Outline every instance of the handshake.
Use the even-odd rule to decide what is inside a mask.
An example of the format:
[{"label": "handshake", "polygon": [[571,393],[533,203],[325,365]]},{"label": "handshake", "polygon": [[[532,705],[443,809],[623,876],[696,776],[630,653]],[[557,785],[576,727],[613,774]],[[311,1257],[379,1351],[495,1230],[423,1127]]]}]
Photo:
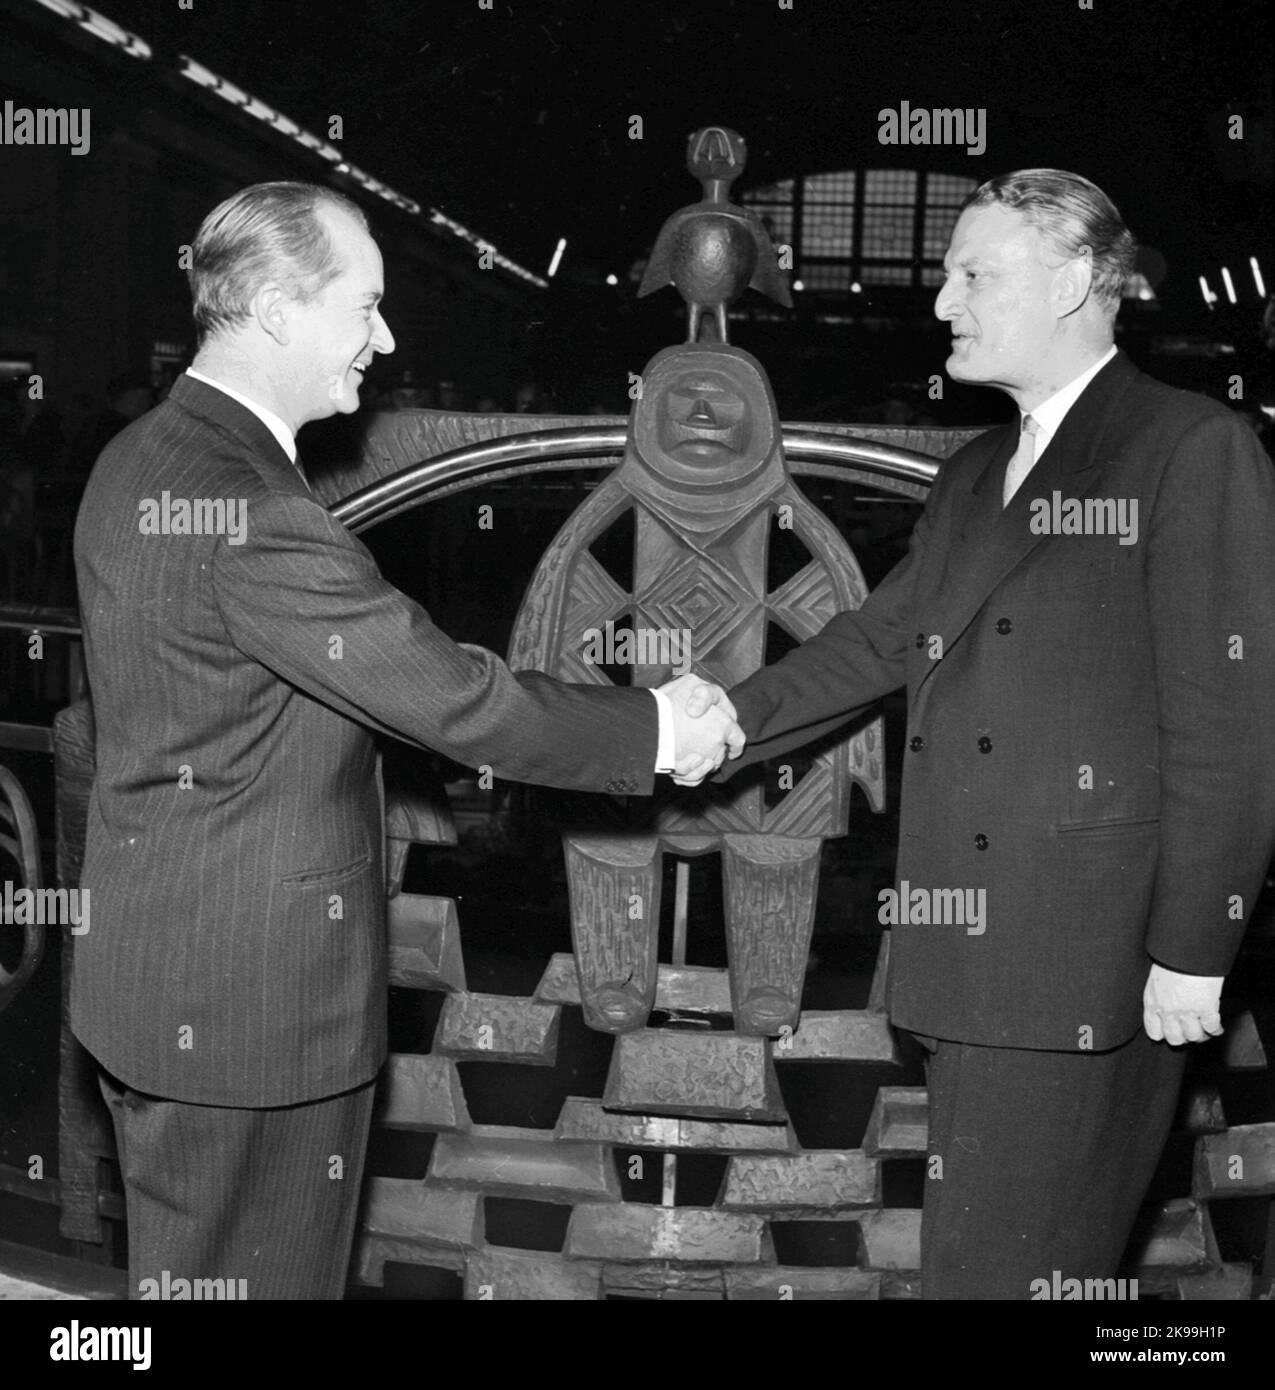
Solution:
[{"label": "handshake", "polygon": [[672,705],[675,737],[675,766],[671,780],[682,786],[697,786],[711,773],[719,769],[727,757],[738,758],[744,749],[745,737],[736,719],[736,711],[722,688],[689,672],[658,688]]}]

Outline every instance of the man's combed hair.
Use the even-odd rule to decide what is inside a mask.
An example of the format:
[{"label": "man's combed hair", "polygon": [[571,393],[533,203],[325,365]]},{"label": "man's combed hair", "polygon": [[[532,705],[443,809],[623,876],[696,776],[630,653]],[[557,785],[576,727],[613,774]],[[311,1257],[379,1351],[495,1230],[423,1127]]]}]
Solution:
[{"label": "man's combed hair", "polygon": [[198,340],[249,318],[251,298],[264,281],[277,280],[293,297],[304,302],[319,294],[341,271],[343,267],[317,214],[321,207],[339,208],[367,229],[367,219],[355,203],[330,189],[300,182],[270,182],[248,186],[217,206],[202,222],[193,245],[189,274]]},{"label": "man's combed hair", "polygon": [[1082,176],[1065,171],[1045,168],[1014,171],[985,182],[966,199],[962,209],[998,203],[1018,211],[1066,258],[1077,256],[1087,247],[1092,253],[1093,268],[1092,293],[1112,314],[1118,309],[1125,285],[1135,268],[1137,244],[1114,204],[1100,188]]}]

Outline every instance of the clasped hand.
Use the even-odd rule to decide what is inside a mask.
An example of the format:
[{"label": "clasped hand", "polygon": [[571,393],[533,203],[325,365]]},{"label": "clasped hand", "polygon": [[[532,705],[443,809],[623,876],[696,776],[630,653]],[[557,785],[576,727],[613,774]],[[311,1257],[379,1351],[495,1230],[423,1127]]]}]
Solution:
[{"label": "clasped hand", "polygon": [[673,709],[676,740],[674,782],[684,786],[697,786],[728,758],[738,758],[744,749],[745,737],[736,719],[736,711],[722,688],[689,672],[660,687],[661,692],[669,698]]}]

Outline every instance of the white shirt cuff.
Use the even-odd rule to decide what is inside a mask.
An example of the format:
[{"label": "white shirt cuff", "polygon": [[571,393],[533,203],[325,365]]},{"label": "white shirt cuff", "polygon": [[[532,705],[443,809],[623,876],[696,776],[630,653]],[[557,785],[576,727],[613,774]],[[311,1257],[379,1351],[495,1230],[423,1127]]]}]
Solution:
[{"label": "white shirt cuff", "polygon": [[659,724],[659,736],[655,769],[655,773],[671,773],[675,771],[676,757],[676,739],[673,708],[670,698],[659,690],[651,687],[651,693],[657,701]]}]

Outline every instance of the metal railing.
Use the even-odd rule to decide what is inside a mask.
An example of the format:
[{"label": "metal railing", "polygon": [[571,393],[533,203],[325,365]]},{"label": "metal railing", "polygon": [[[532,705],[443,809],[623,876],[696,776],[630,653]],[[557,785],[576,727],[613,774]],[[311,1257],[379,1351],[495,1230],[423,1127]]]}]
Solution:
[{"label": "metal railing", "polygon": [[[628,433],[624,426],[585,427],[535,431],[467,445],[411,466],[355,492],[332,507],[333,514],[355,533],[390,519],[420,503],[474,487],[529,474],[597,468],[599,456],[622,454]],[[924,497],[940,466],[931,456],[900,448],[805,430],[783,429],[783,448],[791,472],[798,475],[857,480],[918,500]]]}]

